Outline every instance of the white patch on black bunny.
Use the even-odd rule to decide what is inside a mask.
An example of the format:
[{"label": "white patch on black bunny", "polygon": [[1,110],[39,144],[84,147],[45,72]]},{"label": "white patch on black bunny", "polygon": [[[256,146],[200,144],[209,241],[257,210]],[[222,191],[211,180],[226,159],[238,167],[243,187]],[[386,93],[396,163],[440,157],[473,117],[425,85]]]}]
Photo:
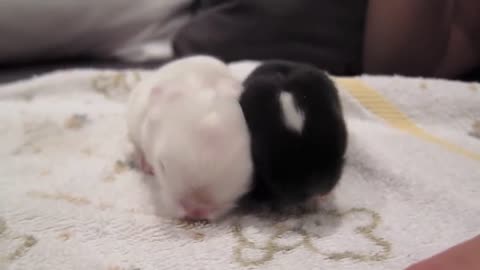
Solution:
[{"label": "white patch on black bunny", "polygon": [[290,92],[282,91],[279,97],[279,101],[281,105],[283,116],[284,122],[287,127],[299,133],[302,133],[303,128],[305,120],[304,112],[297,106],[293,96]]}]

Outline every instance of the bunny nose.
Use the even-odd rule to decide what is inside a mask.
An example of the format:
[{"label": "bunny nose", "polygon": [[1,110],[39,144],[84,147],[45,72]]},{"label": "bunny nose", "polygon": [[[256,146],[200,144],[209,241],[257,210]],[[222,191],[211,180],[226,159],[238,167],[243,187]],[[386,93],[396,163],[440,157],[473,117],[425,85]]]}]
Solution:
[{"label": "bunny nose", "polygon": [[208,219],[210,212],[208,209],[199,207],[195,207],[193,208],[185,209],[186,215],[185,213],[186,218],[194,220]]},{"label": "bunny nose", "polygon": [[195,220],[208,219],[212,211],[211,207],[190,201],[191,200],[184,200],[180,203],[182,207],[185,212],[185,218]]}]

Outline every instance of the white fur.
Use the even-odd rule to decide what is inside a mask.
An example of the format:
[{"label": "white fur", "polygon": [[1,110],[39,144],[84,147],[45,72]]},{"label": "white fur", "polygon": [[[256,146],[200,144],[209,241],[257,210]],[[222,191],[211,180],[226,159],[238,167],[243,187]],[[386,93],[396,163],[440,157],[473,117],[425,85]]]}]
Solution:
[{"label": "white fur", "polygon": [[305,120],[304,114],[295,104],[294,98],[291,93],[283,91],[280,95],[279,99],[284,117],[285,125],[291,129],[299,133],[302,133],[303,128]]},{"label": "white fur", "polygon": [[133,91],[130,98],[127,118],[129,134],[133,144],[145,153],[146,158],[152,166],[161,187],[160,200],[165,214],[171,217],[182,218],[186,215],[182,202],[192,205],[207,206],[214,208],[208,216],[209,220],[218,217],[232,208],[240,197],[248,191],[252,169],[249,132],[240,106],[236,98],[241,90],[241,83],[233,77],[227,66],[214,58],[203,56],[196,56],[175,61],[161,68],[152,74],[150,78]]},{"label": "white fur", "polygon": [[243,82],[261,63],[260,61],[250,60],[242,60],[244,61],[239,61],[230,63],[228,66],[232,73],[238,80]]}]

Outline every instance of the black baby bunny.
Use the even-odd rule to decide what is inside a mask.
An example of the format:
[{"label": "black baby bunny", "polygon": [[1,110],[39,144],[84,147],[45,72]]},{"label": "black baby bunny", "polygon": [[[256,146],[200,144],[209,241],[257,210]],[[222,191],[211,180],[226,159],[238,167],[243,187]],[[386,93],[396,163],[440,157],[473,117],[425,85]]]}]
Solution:
[{"label": "black baby bunny", "polygon": [[254,175],[250,192],[244,197],[245,201],[265,203],[276,208],[300,205],[315,197],[328,194],[336,185],[342,173],[347,142],[347,131],[336,86],[326,73],[310,65],[285,61],[267,61],[257,67],[244,81],[244,90],[240,97],[240,102],[251,136],[251,148],[254,165]]}]

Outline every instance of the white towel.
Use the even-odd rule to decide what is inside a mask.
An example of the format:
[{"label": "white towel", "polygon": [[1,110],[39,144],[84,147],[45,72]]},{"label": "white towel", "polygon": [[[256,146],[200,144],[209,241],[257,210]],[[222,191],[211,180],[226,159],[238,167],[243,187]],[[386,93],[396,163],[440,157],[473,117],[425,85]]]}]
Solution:
[{"label": "white towel", "polygon": [[124,114],[124,103],[128,91],[146,74],[142,71],[116,71],[79,70],[59,72],[17,83],[0,86],[0,269],[102,269],[106,270],[193,269],[400,269],[480,233],[480,85],[453,81],[383,77],[337,78],[350,132],[350,141],[345,172],[330,204],[317,214],[279,219],[250,216],[236,216],[215,224],[184,224],[156,216],[148,187],[137,172],[130,169],[125,162],[125,155],[128,151]]}]

